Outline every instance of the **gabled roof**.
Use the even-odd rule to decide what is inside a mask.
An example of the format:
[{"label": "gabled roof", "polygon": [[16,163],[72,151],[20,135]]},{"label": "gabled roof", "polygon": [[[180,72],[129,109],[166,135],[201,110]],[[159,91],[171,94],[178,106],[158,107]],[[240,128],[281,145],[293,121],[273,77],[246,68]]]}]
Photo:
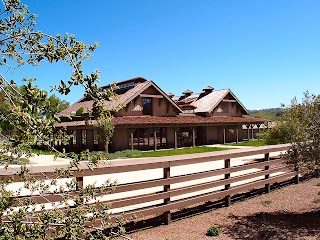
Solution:
[{"label": "gabled roof", "polygon": [[215,90],[208,94],[204,96],[192,103],[190,104],[196,107],[195,112],[198,113],[202,113],[207,112],[209,113],[213,111],[228,94],[231,94],[233,98],[237,101],[247,114],[248,114],[248,111],[244,106],[231,91],[230,89],[226,89],[222,90]]},{"label": "gabled roof", "polygon": [[[112,110],[116,108],[121,104],[124,106],[137,97],[144,91],[148,88],[152,86],[180,112],[182,112],[182,111],[176,103],[170,98],[152,81],[142,81],[144,82],[139,82],[133,87],[129,89],[124,93],[123,94],[119,94],[117,98],[115,100],[107,101],[107,99],[104,103],[104,107],[107,109]],[[75,113],[79,108],[83,107],[83,113],[88,113],[88,109],[92,109],[93,100],[88,100],[84,98],[82,98],[58,114],[61,116],[71,115],[74,111]]]}]

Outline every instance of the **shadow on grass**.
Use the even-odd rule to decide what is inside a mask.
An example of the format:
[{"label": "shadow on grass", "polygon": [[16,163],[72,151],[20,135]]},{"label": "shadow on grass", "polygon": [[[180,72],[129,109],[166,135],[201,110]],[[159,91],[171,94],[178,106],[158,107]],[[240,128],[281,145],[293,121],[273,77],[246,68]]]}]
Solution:
[{"label": "shadow on grass", "polygon": [[270,240],[275,239],[279,240],[286,239],[305,239],[304,237],[315,239],[320,239],[320,211],[312,211],[314,212],[296,213],[279,212],[269,213],[259,213],[254,215],[242,217],[232,215],[228,217],[235,219],[237,223],[227,229],[223,230],[225,234],[235,239],[251,239]]}]

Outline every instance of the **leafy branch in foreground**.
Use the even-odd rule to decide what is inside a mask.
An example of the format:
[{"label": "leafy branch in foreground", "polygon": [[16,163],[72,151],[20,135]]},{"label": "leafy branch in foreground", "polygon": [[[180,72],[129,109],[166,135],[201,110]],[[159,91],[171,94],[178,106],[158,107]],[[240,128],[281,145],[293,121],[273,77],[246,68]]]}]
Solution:
[{"label": "leafy branch in foreground", "polygon": [[[24,151],[37,142],[41,141],[51,150],[57,153],[56,157],[65,155],[55,150],[51,143],[55,123],[61,120],[54,113],[46,114],[50,104],[48,93],[39,89],[35,85],[35,79],[24,77],[22,91],[17,88],[14,81],[8,81],[2,73],[7,72],[17,73],[22,65],[39,66],[41,62],[63,62],[71,68],[70,79],[62,81],[57,85],[51,88],[61,94],[69,94],[74,86],[79,85],[83,87],[86,97],[93,99],[92,114],[91,118],[100,121],[100,127],[104,127],[107,138],[111,136],[113,132],[111,122],[113,109],[103,109],[103,102],[111,97],[117,97],[110,91],[99,91],[97,84],[99,80],[99,73],[96,69],[90,74],[85,75],[82,70],[83,61],[88,60],[93,52],[97,47],[97,43],[89,45],[79,41],[71,34],[51,36],[36,29],[35,15],[31,14],[26,5],[22,4],[20,0],[4,0],[3,5],[0,9],[0,88],[3,101],[3,109],[0,120],[5,121],[8,126],[15,129],[15,133],[10,139],[2,139],[0,149],[0,165],[0,173],[6,173],[0,182],[1,191],[0,196],[0,239],[111,239],[114,235],[107,234],[104,230],[111,225],[110,221],[109,205],[99,201],[101,196],[112,192],[114,188],[114,183],[106,182],[95,186],[95,184],[83,184],[83,180],[73,176],[77,172],[82,172],[84,167],[79,162],[84,158],[88,160],[85,168],[94,169],[99,163],[100,157],[90,157],[88,151],[76,158],[68,158],[70,162],[69,166],[63,169],[58,169],[50,176],[38,171],[35,165],[21,165],[20,172],[17,177],[23,181],[20,185],[14,184],[15,178],[9,175],[17,170],[9,166],[11,162],[18,161],[22,158],[29,158],[32,153]],[[66,132],[62,130],[56,133],[66,141],[70,138]],[[61,197],[57,202],[51,202],[48,196],[53,193]],[[63,177],[65,178],[64,182],[56,180]],[[119,234],[123,233],[123,229],[120,225]],[[31,172],[39,172],[40,175],[35,175]],[[94,224],[99,221],[99,228]],[[15,198],[22,195],[28,197]]]}]

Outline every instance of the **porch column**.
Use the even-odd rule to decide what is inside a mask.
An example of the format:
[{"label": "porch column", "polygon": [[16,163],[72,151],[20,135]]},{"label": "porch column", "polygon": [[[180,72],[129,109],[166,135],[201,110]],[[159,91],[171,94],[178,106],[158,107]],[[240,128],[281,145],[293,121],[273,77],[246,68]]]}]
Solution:
[{"label": "porch column", "polygon": [[227,143],[226,142],[226,130],[227,129],[223,128],[223,144]]},{"label": "porch column", "polygon": [[163,131],[163,128],[161,128],[159,129],[159,133],[160,137],[159,135],[160,141],[160,147],[162,147],[163,143],[163,138],[162,140],[163,136],[163,133],[162,135]]},{"label": "porch column", "polygon": [[250,131],[249,127],[250,129],[250,124],[246,124],[247,130],[247,140],[251,139],[250,138]]},{"label": "porch column", "polygon": [[130,129],[132,128],[128,129],[128,131],[130,135],[130,143],[131,147],[130,147],[132,151],[134,149],[133,140],[133,134],[135,130],[136,129]]},{"label": "porch column", "polygon": [[236,132],[236,141],[238,144],[239,140],[239,132],[237,127]]},{"label": "porch column", "polygon": [[254,124],[251,125],[252,139],[254,139]]},{"label": "porch column", "polygon": [[196,144],[195,143],[195,133],[196,127],[192,127],[192,138],[193,142],[193,146],[194,148]]},{"label": "porch column", "polygon": [[86,143],[87,147],[91,152],[93,149],[94,134],[93,129],[87,129],[86,132]]},{"label": "porch column", "polygon": [[174,131],[174,148],[177,149],[177,129],[175,126]]},{"label": "porch column", "polygon": [[153,133],[154,137],[153,135],[154,139],[154,151],[158,150],[157,149],[157,138],[156,134],[157,130],[156,128],[153,129]]},{"label": "porch column", "polygon": [[260,128],[261,124],[257,124],[258,130],[258,140],[260,140]]}]

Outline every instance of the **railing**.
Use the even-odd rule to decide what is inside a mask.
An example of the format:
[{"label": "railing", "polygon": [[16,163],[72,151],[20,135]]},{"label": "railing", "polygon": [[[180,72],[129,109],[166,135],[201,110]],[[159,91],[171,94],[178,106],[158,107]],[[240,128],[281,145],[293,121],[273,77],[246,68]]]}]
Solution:
[{"label": "railing", "polygon": [[[84,170],[80,172],[74,171],[72,178],[76,178],[80,188],[96,181],[98,184],[108,179],[118,179],[119,183],[116,188],[115,192],[104,197],[99,201],[110,203],[113,216],[117,216],[121,214],[125,217],[136,215],[141,215],[145,216],[163,214],[165,223],[169,224],[171,220],[171,211],[195,204],[224,198],[226,205],[230,205],[233,195],[254,189],[264,187],[266,192],[270,192],[270,184],[294,178],[298,184],[298,173],[288,170],[279,156],[279,152],[289,150],[289,144],[278,145],[205,153],[164,157],[116,160],[110,160],[103,166],[90,170],[85,163],[81,163]],[[53,172],[57,168],[64,168],[68,165],[55,165],[53,166],[40,166],[30,168],[31,175],[38,179],[46,179],[54,176]],[[21,182],[18,166],[7,169],[0,169],[0,178],[5,179],[13,175],[13,182]],[[48,201],[57,202],[63,199],[61,195],[52,193],[44,196],[36,195],[31,197],[38,203],[42,204]],[[31,196],[25,195],[18,198],[30,198]],[[59,178],[66,178],[66,175]]]}]

